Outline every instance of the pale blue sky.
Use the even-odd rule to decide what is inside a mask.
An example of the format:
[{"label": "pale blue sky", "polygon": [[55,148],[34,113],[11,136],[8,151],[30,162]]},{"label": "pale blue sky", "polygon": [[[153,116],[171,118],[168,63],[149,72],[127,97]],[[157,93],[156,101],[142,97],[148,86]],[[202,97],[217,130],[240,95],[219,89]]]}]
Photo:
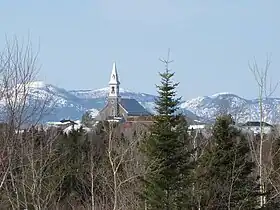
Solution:
[{"label": "pale blue sky", "polygon": [[[33,45],[40,43],[40,61],[42,68],[39,77],[49,83],[68,89],[95,89],[107,86],[113,61],[117,62],[122,87],[133,90],[150,93],[156,93],[155,84],[159,82],[158,71],[162,71],[164,67],[159,61],[159,57],[166,56],[168,48],[171,48],[171,56],[174,61],[171,67],[176,72],[175,79],[180,82],[179,92],[185,99],[205,95],[209,95],[219,92],[232,92],[244,97],[252,98],[257,95],[256,85],[253,77],[248,68],[248,61],[255,57],[260,65],[264,64],[267,53],[271,53],[271,63],[270,74],[274,80],[280,79],[280,0],[273,0],[207,0],[78,0],[47,0],[43,1],[33,0],[18,1],[0,0],[0,47],[2,47],[5,39],[5,34],[11,36],[15,34],[21,37],[26,36],[30,32]],[[280,88],[274,95],[280,97]]]}]

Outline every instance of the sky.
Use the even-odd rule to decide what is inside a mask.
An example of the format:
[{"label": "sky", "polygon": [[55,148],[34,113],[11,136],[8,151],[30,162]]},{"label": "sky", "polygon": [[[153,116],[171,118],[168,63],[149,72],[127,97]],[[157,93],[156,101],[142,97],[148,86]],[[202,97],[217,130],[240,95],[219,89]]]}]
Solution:
[{"label": "sky", "polygon": [[[116,61],[122,88],[135,91],[156,94],[155,84],[160,82],[159,72],[164,71],[164,64],[158,59],[167,57],[167,51],[170,47],[170,58],[174,61],[170,65],[171,70],[175,72],[174,80],[180,83],[177,93],[185,99],[210,95],[220,92],[230,92],[246,98],[256,98],[258,93],[258,88],[253,75],[247,65],[255,59],[261,69],[264,65],[269,54],[271,62],[269,72],[272,83],[276,83],[280,78],[280,24],[280,0],[238,0],[232,1],[220,0],[96,0],[70,1],[72,0],[53,0],[43,1],[33,0],[17,1],[1,0],[0,5],[0,48],[4,48],[5,36],[9,37],[16,36],[25,40],[29,35],[33,46],[40,46],[39,57],[40,70],[38,79],[68,90],[77,89],[96,89],[106,87],[108,83],[113,62]],[[280,97],[280,86],[274,93],[274,97]]]}]

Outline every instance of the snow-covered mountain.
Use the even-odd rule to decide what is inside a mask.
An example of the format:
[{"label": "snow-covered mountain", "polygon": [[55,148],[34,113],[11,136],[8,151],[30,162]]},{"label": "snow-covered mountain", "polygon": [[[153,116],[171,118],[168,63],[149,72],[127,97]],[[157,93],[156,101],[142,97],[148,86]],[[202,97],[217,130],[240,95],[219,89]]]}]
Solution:
[{"label": "snow-covered mountain", "polygon": [[[76,120],[80,119],[85,112],[89,110],[92,115],[96,115],[97,112],[104,107],[109,89],[105,88],[94,90],[71,90],[69,91],[40,81],[29,83],[30,92],[29,103],[31,104],[40,101],[43,105],[45,100],[51,101],[51,103],[47,103],[48,110],[41,121],[43,122],[56,121],[63,119],[69,119]],[[201,121],[213,121],[218,114],[222,113],[230,113],[237,121],[242,122],[253,120],[259,120],[259,115],[258,100],[255,99],[251,100],[245,99],[231,93],[220,93],[210,96],[199,97],[185,101],[180,105],[181,110],[188,116],[193,119],[197,119]],[[264,105],[265,121],[271,123],[280,123],[280,98],[268,98],[263,101]],[[154,101],[156,96],[144,93],[139,93],[124,89],[120,89],[121,96],[127,98],[134,98],[148,110],[153,113],[155,113],[154,106]]]},{"label": "snow-covered mountain", "polygon": [[[254,121],[259,121],[260,117],[259,104],[259,100],[255,99],[251,100],[245,99],[231,93],[219,93],[211,96],[198,97],[187,101],[181,104],[180,106],[182,109],[186,109],[199,116],[202,121],[213,121],[218,114],[224,113],[228,113],[232,115],[235,120],[239,122]],[[269,123],[280,123],[280,98],[268,98],[263,100],[264,120]]]}]

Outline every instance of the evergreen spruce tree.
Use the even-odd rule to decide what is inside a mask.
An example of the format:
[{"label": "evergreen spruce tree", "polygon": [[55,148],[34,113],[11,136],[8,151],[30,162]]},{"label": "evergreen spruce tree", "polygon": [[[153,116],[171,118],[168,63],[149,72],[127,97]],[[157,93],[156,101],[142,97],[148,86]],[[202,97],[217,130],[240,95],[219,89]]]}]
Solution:
[{"label": "evergreen spruce tree", "polygon": [[58,197],[62,200],[70,198],[74,201],[84,202],[90,195],[90,185],[86,175],[86,169],[85,165],[88,161],[89,146],[88,139],[86,138],[84,130],[81,128],[77,130],[72,130],[67,134],[62,134],[61,138],[57,146],[57,154],[60,161],[57,162],[57,170],[61,171],[63,178],[62,182],[58,189]]},{"label": "evergreen spruce tree", "polygon": [[233,209],[231,210],[239,209],[248,210],[255,209],[257,205],[257,181],[256,176],[252,175],[255,168],[255,164],[251,161],[250,152],[248,141],[236,128],[232,126],[233,121],[230,115],[225,115],[217,118],[216,122],[213,128],[213,139],[211,139],[210,145],[202,156],[199,165],[200,171],[200,175],[198,179],[198,186],[200,186],[199,192],[201,196],[200,205],[202,209],[216,210],[223,209]]},{"label": "evergreen spruce tree", "polygon": [[191,205],[189,197],[191,184],[189,180],[190,166],[190,153],[187,148],[188,144],[187,131],[187,126],[185,118],[180,114],[178,114],[178,105],[180,104],[181,98],[176,98],[176,89],[179,83],[175,83],[171,80],[174,75],[168,68],[169,60],[164,60],[165,66],[165,71],[160,73],[161,79],[161,85],[157,86],[159,96],[156,102],[157,115],[155,117],[155,121],[151,127],[150,134],[144,142],[142,146],[146,161],[145,165],[149,172],[144,178],[144,189],[145,209],[158,209],[162,210],[167,209],[173,210],[182,209],[187,209]]}]

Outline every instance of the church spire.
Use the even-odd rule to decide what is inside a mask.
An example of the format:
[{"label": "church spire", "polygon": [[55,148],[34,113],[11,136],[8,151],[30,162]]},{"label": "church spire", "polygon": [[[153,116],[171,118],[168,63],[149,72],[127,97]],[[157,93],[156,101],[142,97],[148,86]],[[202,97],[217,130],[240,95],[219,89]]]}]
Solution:
[{"label": "church spire", "polygon": [[119,80],[116,66],[116,61],[115,63],[114,61],[113,66],[110,79],[109,84],[110,85],[118,85],[120,84]]},{"label": "church spire", "polygon": [[118,98],[120,97],[119,92],[119,87],[120,83],[119,81],[118,74],[116,66],[116,64],[114,61],[113,66],[110,78],[109,85],[109,98]]}]

